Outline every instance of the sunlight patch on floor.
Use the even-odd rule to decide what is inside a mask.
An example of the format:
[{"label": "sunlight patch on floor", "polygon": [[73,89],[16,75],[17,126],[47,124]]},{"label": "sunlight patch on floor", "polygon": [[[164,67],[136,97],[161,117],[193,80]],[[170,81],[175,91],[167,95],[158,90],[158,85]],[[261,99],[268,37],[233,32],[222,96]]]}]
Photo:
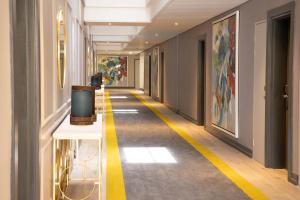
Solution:
[{"label": "sunlight patch on floor", "polygon": [[165,147],[124,147],[123,150],[125,157],[127,163],[138,164],[172,164],[177,163],[176,159],[173,157],[169,150]]},{"label": "sunlight patch on floor", "polygon": [[138,114],[139,113],[137,109],[113,109],[113,111],[112,109],[113,113],[118,114]]},{"label": "sunlight patch on floor", "polygon": [[110,96],[110,99],[127,99],[129,97],[125,96]]}]

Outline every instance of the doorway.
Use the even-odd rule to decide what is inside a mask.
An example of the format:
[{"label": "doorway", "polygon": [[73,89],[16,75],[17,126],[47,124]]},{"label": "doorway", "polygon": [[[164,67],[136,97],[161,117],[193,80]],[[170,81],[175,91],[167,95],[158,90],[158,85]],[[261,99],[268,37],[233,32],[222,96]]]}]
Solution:
[{"label": "doorway", "polygon": [[272,10],[268,14],[268,40],[267,55],[266,90],[266,135],[265,148],[266,154],[265,162],[267,167],[279,169],[287,169],[289,173],[289,179],[292,175],[291,171],[292,169],[292,122],[291,118],[292,114],[292,99],[293,95],[292,88],[292,74],[293,40],[292,42],[293,34],[294,8],[294,4],[288,4],[288,5]]},{"label": "doorway", "polygon": [[164,101],[164,68],[165,64],[164,57],[164,52],[161,52],[160,59],[161,57],[160,68],[160,102],[163,103]]},{"label": "doorway", "polygon": [[152,93],[151,90],[152,90],[151,87],[152,89],[151,84],[152,84],[151,79],[151,75],[152,71],[151,73],[151,67],[152,59],[151,55],[148,56],[149,64],[149,78],[148,76],[149,80],[149,96],[151,97]]},{"label": "doorway", "polygon": [[205,54],[206,49],[205,44],[205,39],[202,39],[198,41],[198,124],[202,126],[204,126],[205,120],[205,58],[206,52]]}]

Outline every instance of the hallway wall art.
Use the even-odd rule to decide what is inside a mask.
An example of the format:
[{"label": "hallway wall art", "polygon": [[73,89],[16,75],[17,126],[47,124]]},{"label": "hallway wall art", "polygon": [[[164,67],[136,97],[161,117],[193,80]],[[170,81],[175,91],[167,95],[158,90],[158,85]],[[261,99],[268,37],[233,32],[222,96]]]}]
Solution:
[{"label": "hallway wall art", "polygon": [[113,56],[99,55],[97,60],[99,61],[98,64],[99,71],[102,72],[104,80],[104,84],[107,86],[112,87],[127,87],[128,85],[128,57],[126,56]]},{"label": "hallway wall art", "polygon": [[212,80],[212,125],[237,138],[238,136],[238,46],[239,12],[237,11],[213,23],[212,32]]}]

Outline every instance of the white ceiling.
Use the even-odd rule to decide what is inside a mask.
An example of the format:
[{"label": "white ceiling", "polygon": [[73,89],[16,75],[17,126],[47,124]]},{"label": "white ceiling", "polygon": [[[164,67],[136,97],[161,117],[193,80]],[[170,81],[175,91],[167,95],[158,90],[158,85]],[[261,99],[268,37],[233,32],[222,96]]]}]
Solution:
[{"label": "white ceiling", "polygon": [[149,2],[149,0],[85,0],[85,2],[86,6],[91,7],[130,7],[146,7],[146,6]]},{"label": "white ceiling", "polygon": [[91,33],[95,42],[99,53],[112,54],[131,54],[138,53],[154,45],[162,42],[176,35],[204,22],[213,17],[226,11],[247,1],[248,0],[85,0],[86,5],[85,10],[85,23],[90,26]]}]

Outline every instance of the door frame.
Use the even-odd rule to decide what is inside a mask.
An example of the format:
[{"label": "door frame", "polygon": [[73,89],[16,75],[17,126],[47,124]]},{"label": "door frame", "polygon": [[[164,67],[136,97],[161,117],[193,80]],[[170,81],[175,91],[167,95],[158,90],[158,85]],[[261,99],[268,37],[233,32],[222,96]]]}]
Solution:
[{"label": "door frame", "polygon": [[11,162],[11,199],[34,200],[40,199],[40,155],[39,151],[40,145],[40,118],[41,113],[40,86],[40,53],[39,0],[30,0],[24,1],[12,0],[10,3],[11,47],[12,77],[11,81],[12,83],[12,143],[11,151],[12,155]]},{"label": "door frame", "polygon": [[151,72],[152,74],[152,68],[151,70],[152,66],[152,56],[150,53],[148,56],[148,61],[149,75],[148,77],[149,81],[148,80],[149,84],[149,95],[151,98],[152,94],[152,87],[151,85],[152,83],[151,77],[152,78]]},{"label": "door frame", "polygon": [[273,151],[274,146],[272,141],[274,141],[274,135],[272,129],[274,123],[274,119],[272,111],[273,105],[274,103],[270,97],[273,91],[272,85],[273,79],[274,65],[273,60],[274,60],[272,52],[273,46],[273,42],[274,30],[273,28],[275,20],[276,20],[282,17],[289,16],[290,18],[290,42],[289,47],[290,53],[288,59],[288,67],[287,71],[288,77],[287,76],[288,84],[288,92],[289,96],[288,100],[288,104],[289,112],[288,110],[287,139],[287,162],[288,180],[294,184],[298,184],[298,178],[292,173],[293,157],[293,121],[292,123],[293,115],[293,96],[294,98],[293,89],[293,52],[294,30],[294,16],[295,2],[291,2],[283,6],[270,10],[267,14],[267,44],[266,83],[266,125],[265,148],[265,161],[266,167],[272,167],[274,161],[271,156]]},{"label": "door frame", "polygon": [[[198,125],[200,125],[205,126],[205,122],[206,122],[205,118],[206,111],[205,113],[206,103],[206,97],[205,99],[206,93],[206,60],[207,54],[206,50],[207,44],[207,35],[205,34],[200,36],[199,35],[197,42],[197,58],[198,56],[197,65],[197,100],[197,121]],[[204,54],[203,56],[204,60],[203,65],[204,63],[203,69],[203,73],[201,68],[200,70],[200,68],[201,66],[199,52],[200,54],[200,42],[203,42],[204,44]],[[200,86],[200,85],[202,81],[204,85],[201,87]],[[204,112],[202,117],[200,113],[200,112]],[[202,94],[201,92],[200,92],[201,88],[203,88]],[[203,76],[201,76],[201,71],[203,74]],[[203,98],[201,98],[201,95],[203,95]],[[202,107],[201,105],[203,104],[203,108],[200,107]]]},{"label": "door frame", "polygon": [[165,56],[163,48],[160,52],[160,57],[159,55],[160,61],[160,74],[159,72],[160,76],[160,102],[163,103],[164,103],[164,78],[165,62]]},{"label": "door frame", "polygon": [[137,80],[136,73],[136,61],[141,59],[134,58],[134,87],[135,89],[139,89],[141,88],[136,88],[136,78]]}]

